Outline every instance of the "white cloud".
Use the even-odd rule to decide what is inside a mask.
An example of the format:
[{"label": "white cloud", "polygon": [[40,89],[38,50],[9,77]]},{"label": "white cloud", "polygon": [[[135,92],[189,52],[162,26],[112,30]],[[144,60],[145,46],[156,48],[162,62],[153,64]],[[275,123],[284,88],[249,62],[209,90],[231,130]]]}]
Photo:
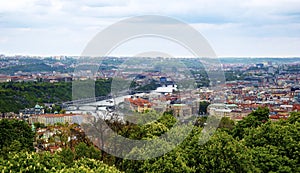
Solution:
[{"label": "white cloud", "polygon": [[[175,1],[147,0],[131,0],[129,1],[121,0],[14,0],[6,1],[2,0],[0,4],[0,46],[2,53],[58,54],[80,54],[80,51],[92,36],[105,27],[124,18],[139,15],[150,14],[170,16],[191,24],[198,30],[212,43],[219,55],[242,55],[247,56],[254,53],[268,55],[300,55],[300,49],[295,49],[295,43],[298,43],[300,39],[300,28],[299,24],[300,18],[300,1],[296,0],[250,0],[246,1],[230,0],[192,0],[188,1],[182,0]],[[275,50],[271,48],[274,44],[278,45],[282,45]],[[259,44],[261,49],[253,49]]]}]

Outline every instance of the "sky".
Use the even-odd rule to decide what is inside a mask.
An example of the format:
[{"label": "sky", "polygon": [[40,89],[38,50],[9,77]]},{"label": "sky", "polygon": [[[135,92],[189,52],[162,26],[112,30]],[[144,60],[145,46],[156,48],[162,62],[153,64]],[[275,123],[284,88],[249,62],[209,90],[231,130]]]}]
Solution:
[{"label": "sky", "polygon": [[[0,54],[14,55],[18,54],[27,55],[39,55],[43,56],[54,55],[80,55],[87,44],[96,34],[112,24],[124,19],[141,15],[161,15],[171,17],[186,23],[193,27],[203,35],[219,57],[300,57],[300,1],[298,0],[223,0],[179,0],[173,1],[151,0],[8,0],[0,0]],[[112,55],[120,56],[123,55],[140,54],[141,52],[134,53],[135,49],[130,50],[131,48],[142,45],[153,51],[158,47],[168,46],[168,44],[157,44],[155,40],[145,39],[143,45],[141,40],[138,42],[129,42],[118,50],[112,52]],[[173,48],[171,52],[164,53],[182,56],[187,55],[186,51],[181,51],[181,49]],[[168,52],[172,48],[173,42],[168,49],[164,50]]]}]

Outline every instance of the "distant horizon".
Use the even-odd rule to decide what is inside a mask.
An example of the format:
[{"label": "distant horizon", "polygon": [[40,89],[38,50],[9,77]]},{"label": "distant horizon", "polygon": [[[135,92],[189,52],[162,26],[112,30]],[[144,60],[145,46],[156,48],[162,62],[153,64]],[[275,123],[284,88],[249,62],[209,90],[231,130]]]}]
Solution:
[{"label": "distant horizon", "polygon": [[[66,55],[68,54],[63,55],[59,54],[55,55],[46,55],[28,54],[10,54],[0,53],[0,56],[4,56],[11,57],[20,56],[27,57],[25,56],[32,57],[39,57],[43,58],[52,57],[84,57],[81,55]],[[230,58],[243,58],[241,59],[248,58],[300,58],[300,54],[299,56],[217,56],[213,58],[225,58],[223,59]],[[154,57],[146,56],[138,56],[120,55],[109,55],[107,56],[101,56],[103,57],[120,58],[140,57],[151,58],[156,58],[161,56]],[[208,58],[206,57],[200,57],[182,56],[175,56],[173,57],[161,57],[164,58]],[[91,55],[90,57],[92,57]]]}]

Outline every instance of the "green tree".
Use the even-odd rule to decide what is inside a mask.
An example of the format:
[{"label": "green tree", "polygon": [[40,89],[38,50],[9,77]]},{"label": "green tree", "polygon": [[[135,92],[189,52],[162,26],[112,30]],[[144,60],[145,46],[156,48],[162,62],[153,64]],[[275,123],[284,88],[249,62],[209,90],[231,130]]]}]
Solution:
[{"label": "green tree", "polygon": [[289,117],[288,120],[289,123],[293,123],[292,124],[297,122],[300,123],[300,112],[292,112]]},{"label": "green tree", "polygon": [[261,172],[299,172],[299,170],[297,171],[292,169],[298,164],[291,160],[287,157],[278,153],[280,153],[277,147],[276,147],[269,145],[268,146],[262,147],[255,147],[251,149],[251,152],[254,166]]},{"label": "green tree", "polygon": [[88,158],[90,157],[90,153],[89,148],[85,143],[81,142],[79,144],[75,146],[75,157],[76,159],[85,158],[85,157]]},{"label": "green tree", "polygon": [[145,160],[141,167],[140,167],[138,172],[179,172],[177,173],[186,172],[196,172],[196,166],[190,167],[188,164],[187,160],[189,160],[188,154],[183,151],[179,148],[163,156],[156,159],[149,160]]},{"label": "green tree", "polygon": [[58,112],[61,114],[65,114],[66,112],[66,110],[62,109]]},{"label": "green tree", "polygon": [[256,163],[264,172],[286,170],[288,166],[288,168],[292,170],[292,172],[298,172],[299,170],[298,163],[300,163],[300,154],[299,150],[300,144],[299,140],[300,138],[300,123],[291,124],[287,123],[285,124],[274,122],[268,122],[256,128],[250,129],[248,135],[244,136],[244,141],[247,146],[253,148],[254,156],[256,159]]},{"label": "green tree", "polygon": [[6,119],[2,119],[1,121],[0,119],[0,138],[1,136],[0,145],[0,155],[6,157],[9,152],[14,152],[24,150],[28,151],[32,151],[34,148],[33,149],[34,131],[33,133],[30,127],[25,121],[15,120],[14,119],[10,120]]},{"label": "green tree", "polygon": [[260,121],[264,122],[269,120],[269,109],[266,107],[260,107],[255,111],[251,112],[249,116],[253,116],[256,117],[257,120]]},{"label": "green tree", "polygon": [[45,128],[46,127],[45,124],[37,122],[35,123],[34,124],[34,125],[36,129],[41,128]]},{"label": "green tree", "polygon": [[30,152],[21,152],[19,153],[13,153],[9,154],[7,159],[4,159],[6,160],[0,158],[0,169],[4,172],[40,172],[38,173],[47,172],[53,172],[62,168],[66,166],[62,163],[60,161],[56,155],[52,155],[47,152],[41,154]]},{"label": "green tree", "polygon": [[205,124],[207,119],[207,116],[205,116],[197,118],[195,122],[195,126],[204,127]]},{"label": "green tree", "polygon": [[173,116],[172,112],[165,112],[157,121],[165,125],[168,129],[172,128],[177,121],[177,119]]},{"label": "green tree", "polygon": [[252,163],[251,155],[249,149],[244,145],[225,132],[217,131],[211,138],[211,139],[195,152],[197,162],[198,163],[197,172],[247,172],[251,171],[255,172],[256,169]]},{"label": "green tree", "polygon": [[77,161],[75,161],[73,166],[69,168],[65,168],[61,170],[60,171],[60,172],[65,173],[78,173],[87,172],[112,173],[118,173],[120,172],[116,167],[107,165],[102,162],[103,161],[96,161],[98,160],[84,158]]},{"label": "green tree", "polygon": [[101,160],[101,155],[102,157],[101,151],[93,146],[91,146],[89,147],[89,151],[90,155],[89,158],[99,160]]},{"label": "green tree", "polygon": [[238,137],[238,138],[242,139],[247,132],[251,129],[249,128],[254,128],[259,126],[269,120],[269,109],[267,108],[263,108],[259,107],[256,111],[254,111],[242,120],[237,123],[234,128],[232,132],[234,137]]},{"label": "green tree", "polygon": [[222,117],[220,122],[219,124],[219,128],[223,129],[227,129],[225,130],[229,131],[233,129],[235,124],[233,120],[232,120],[228,117]]},{"label": "green tree", "polygon": [[61,159],[60,160],[65,164],[69,166],[72,164],[74,159],[75,159],[75,155],[71,149],[69,148],[63,148],[61,152],[60,151],[59,155]]},{"label": "green tree", "polygon": [[70,164],[66,165],[64,162],[64,158],[60,156],[56,153],[52,154],[48,152],[39,153],[27,152],[22,152],[18,153],[13,153],[9,154],[8,159],[0,158],[0,170],[5,173],[8,172],[29,172],[27,173],[35,172],[39,173],[50,172],[79,172],[103,172],[114,173],[121,172],[117,168],[113,166],[109,166],[105,164],[101,161],[99,161],[92,159],[84,158],[75,161]]},{"label": "green tree", "polygon": [[158,122],[154,122],[152,123],[148,123],[144,125],[141,127],[141,131],[143,138],[143,139],[147,139],[151,138],[158,137],[169,130],[164,124]]}]

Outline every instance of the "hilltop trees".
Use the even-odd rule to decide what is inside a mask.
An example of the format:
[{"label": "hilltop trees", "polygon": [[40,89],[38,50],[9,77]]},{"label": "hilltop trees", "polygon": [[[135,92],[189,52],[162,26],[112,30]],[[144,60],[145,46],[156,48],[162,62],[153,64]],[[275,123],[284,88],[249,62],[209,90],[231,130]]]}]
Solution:
[{"label": "hilltop trees", "polygon": [[[17,112],[21,109],[28,108],[32,108],[37,103],[41,104],[46,103],[56,103],[61,102],[68,101],[72,100],[72,82],[59,82],[55,83],[43,82],[8,82],[4,83],[0,83],[0,112],[4,113],[5,112]],[[111,79],[105,80],[107,79],[100,79],[95,82],[95,92],[96,96],[102,96],[107,95],[110,91]],[[58,111],[61,109],[57,109]]]},{"label": "hilltop trees", "polygon": [[34,107],[35,103],[54,103],[58,102],[71,100],[72,88],[71,89],[72,83],[63,82],[55,83],[55,84],[44,82],[26,82],[21,83],[17,82],[11,82],[7,83],[0,83],[0,102],[2,102],[0,105],[0,112],[17,112],[21,109]]}]

